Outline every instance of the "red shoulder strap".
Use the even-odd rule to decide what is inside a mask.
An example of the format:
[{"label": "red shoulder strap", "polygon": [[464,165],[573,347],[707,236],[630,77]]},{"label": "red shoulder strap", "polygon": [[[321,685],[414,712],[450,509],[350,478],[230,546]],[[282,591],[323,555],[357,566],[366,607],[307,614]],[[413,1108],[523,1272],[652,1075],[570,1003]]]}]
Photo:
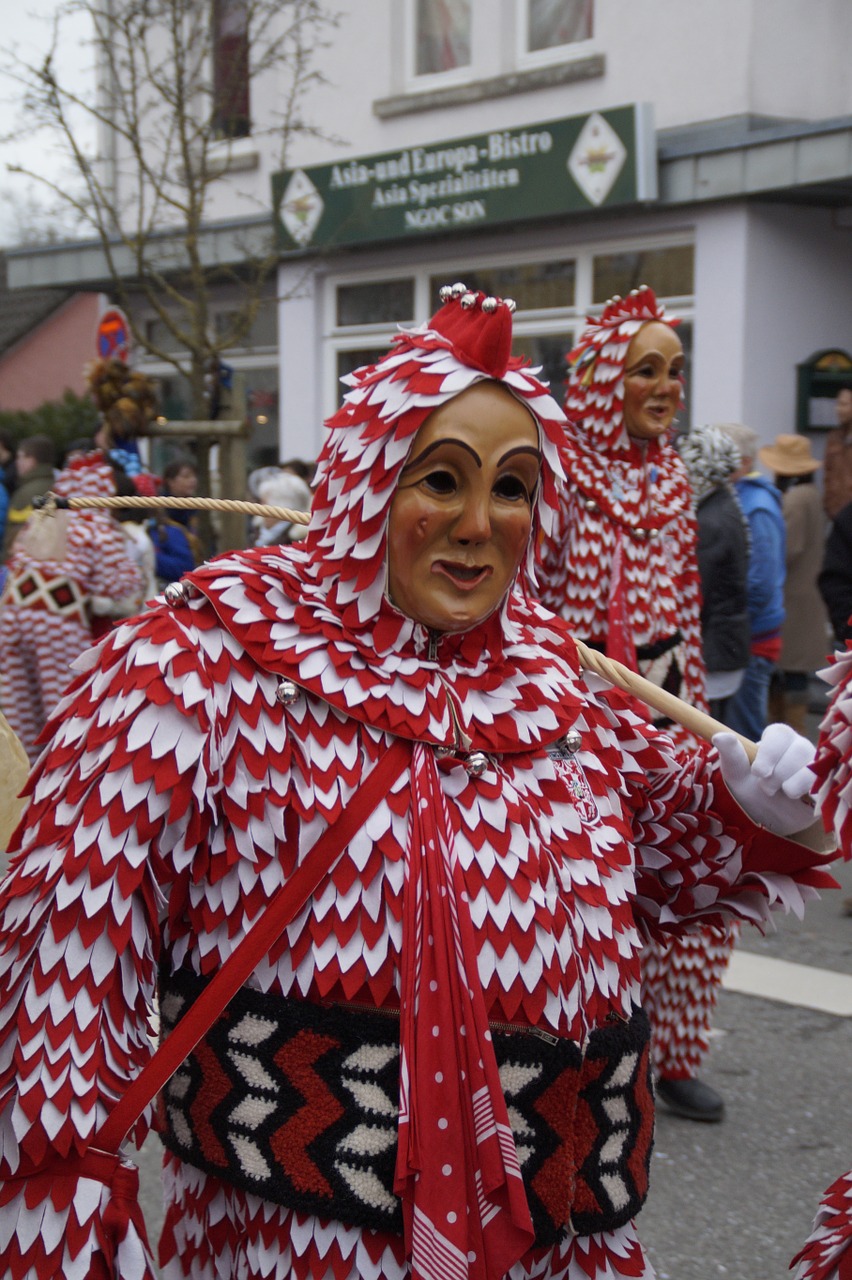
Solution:
[{"label": "red shoulder strap", "polygon": [[397,739],[355,792],[338,820],[323,833],[307,858],[278,891],[215,976],[190,1007],[114,1107],[100,1130],[93,1136],[91,1148],[114,1154],[145,1107],[151,1102],[204,1035],[310,897],[410,761],[410,742]]}]

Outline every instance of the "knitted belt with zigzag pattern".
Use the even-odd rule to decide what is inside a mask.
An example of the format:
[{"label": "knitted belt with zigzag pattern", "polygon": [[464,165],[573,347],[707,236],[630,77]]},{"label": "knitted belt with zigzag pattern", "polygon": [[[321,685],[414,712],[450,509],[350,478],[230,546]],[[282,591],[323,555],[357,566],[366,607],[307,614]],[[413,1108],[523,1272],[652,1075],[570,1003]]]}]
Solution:
[{"label": "knitted belt with zigzag pattern", "polygon": [[[392,1191],[397,1140],[399,1048],[396,1012],[322,1005],[267,995],[243,988],[168,1084],[162,1099],[163,1142],[180,1159],[244,1190],[291,1209],[371,1229],[402,1233],[401,1205]],[[567,1231],[582,1235],[614,1229],[632,1219],[646,1198],[653,1133],[653,1102],[649,1064],[650,1029],[645,1014],[637,1009],[629,1021],[614,1021],[593,1032],[583,1050],[573,1041],[526,1032],[493,1031],[493,1040],[538,1245],[553,1244]],[[182,971],[160,977],[160,1009],[165,1034],[205,983]]]}]

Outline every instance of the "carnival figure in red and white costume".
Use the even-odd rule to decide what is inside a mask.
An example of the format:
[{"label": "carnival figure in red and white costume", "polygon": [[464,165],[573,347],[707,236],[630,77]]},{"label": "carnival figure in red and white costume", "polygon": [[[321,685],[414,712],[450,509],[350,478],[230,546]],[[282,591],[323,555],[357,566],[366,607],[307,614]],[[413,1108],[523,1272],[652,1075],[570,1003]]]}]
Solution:
[{"label": "carnival figure in red and white costume", "polygon": [[[39,754],[37,740],[71,677],[70,664],[92,644],[92,621],[89,605],[93,596],[133,600],[136,609],[143,600],[143,575],[127,552],[125,540],[113,516],[105,510],[64,511],[52,517],[36,515],[17,538],[9,562],[8,576],[0,607],[0,680],[3,710],[32,763]],[[116,495],[114,471],[100,449],[75,452],[54,483],[54,492],[61,497],[107,497]]]},{"label": "carnival figure in red and white costume", "polygon": [[[607,303],[599,319],[591,319],[570,356],[571,368],[566,399],[567,422],[564,449],[568,478],[553,536],[545,538],[540,554],[541,600],[567,621],[576,636],[705,712],[707,707],[700,623],[700,584],[696,553],[697,529],[686,469],[668,437],[682,398],[684,358],[674,319],[665,313],[651,289],[644,287]],[[721,1097],[696,1076],[708,1047],[711,1016],[734,942],[731,931],[702,928],[669,942],[650,941],[643,959],[643,1001],[654,1031],[654,1060],[661,1097],[680,1114],[703,1120],[721,1120],[724,1108]],[[684,730],[675,730],[676,741],[695,744]]]},{"label": "carnival figure in red and white costume", "polygon": [[[820,675],[836,688],[821,727],[814,769],[818,780],[818,794],[826,825],[834,830],[840,851],[847,860],[852,858],[852,751],[850,747],[852,728],[852,646],[838,655],[832,667]],[[829,1187],[822,1198],[812,1232],[803,1250],[793,1261],[798,1264],[794,1280],[852,1280],[852,1168]],[[848,1110],[848,1096],[840,1099],[840,1108]]]},{"label": "carnival figure in red and white costume", "polygon": [[798,908],[827,877],[827,856],[757,825],[769,813],[777,832],[797,832],[809,822],[810,745],[780,725],[750,769],[734,738],[682,755],[599,680],[582,675],[569,629],[527,594],[535,539],[552,530],[562,473],[563,413],[522,361],[511,357],[511,305],[453,285],[430,323],[399,336],[387,357],[353,374],[343,407],[329,420],[308,536],[300,545],[222,555],[88,654],[52,722],[53,736],[29,782],[30,801],[0,895],[0,1158],[0,1266],[9,1277],[151,1276],[129,1172],[110,1188],[100,1153],[86,1150],[115,1101],[151,1054],[148,1027],[159,969],[159,1004],[166,1031],[227,959],[278,888],[303,869],[389,754],[403,755],[403,772],[358,819],[338,862],[166,1088],[162,1108],[167,1204],[160,1260],[167,1280],[419,1278],[616,1280],[652,1276],[632,1222],[645,1194],[653,1121],[647,1020],[639,1008],[641,936],[679,930],[685,921],[764,920],[771,907]]}]

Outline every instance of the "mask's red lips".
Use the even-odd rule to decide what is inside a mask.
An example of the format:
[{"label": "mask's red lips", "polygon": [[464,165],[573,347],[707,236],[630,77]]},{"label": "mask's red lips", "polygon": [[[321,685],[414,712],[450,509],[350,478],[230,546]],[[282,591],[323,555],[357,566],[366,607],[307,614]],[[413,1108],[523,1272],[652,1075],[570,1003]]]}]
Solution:
[{"label": "mask's red lips", "polygon": [[464,562],[454,562],[443,560],[433,562],[432,572],[446,577],[457,587],[463,590],[472,590],[490,577],[493,571],[491,566],[471,565]]}]

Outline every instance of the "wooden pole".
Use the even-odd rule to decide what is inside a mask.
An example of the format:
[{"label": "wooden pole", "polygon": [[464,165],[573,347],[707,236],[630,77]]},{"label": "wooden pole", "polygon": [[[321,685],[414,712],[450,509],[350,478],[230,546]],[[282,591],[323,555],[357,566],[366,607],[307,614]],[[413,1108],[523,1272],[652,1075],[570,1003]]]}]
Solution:
[{"label": "wooden pole", "polygon": [[[617,661],[608,658],[576,639],[577,650],[582,668],[593,672],[689,730],[698,737],[709,741],[718,732],[733,732],[722,723],[659,687]],[[274,517],[300,524],[309,524],[310,514],[283,508],[235,500],[194,498],[149,498],[137,497],[72,498],[59,502],[49,494],[44,510],[49,510],[51,502],[73,509],[123,507],[181,507],[189,509],[212,509]],[[757,749],[756,743],[737,733],[750,762],[754,759]]]}]

